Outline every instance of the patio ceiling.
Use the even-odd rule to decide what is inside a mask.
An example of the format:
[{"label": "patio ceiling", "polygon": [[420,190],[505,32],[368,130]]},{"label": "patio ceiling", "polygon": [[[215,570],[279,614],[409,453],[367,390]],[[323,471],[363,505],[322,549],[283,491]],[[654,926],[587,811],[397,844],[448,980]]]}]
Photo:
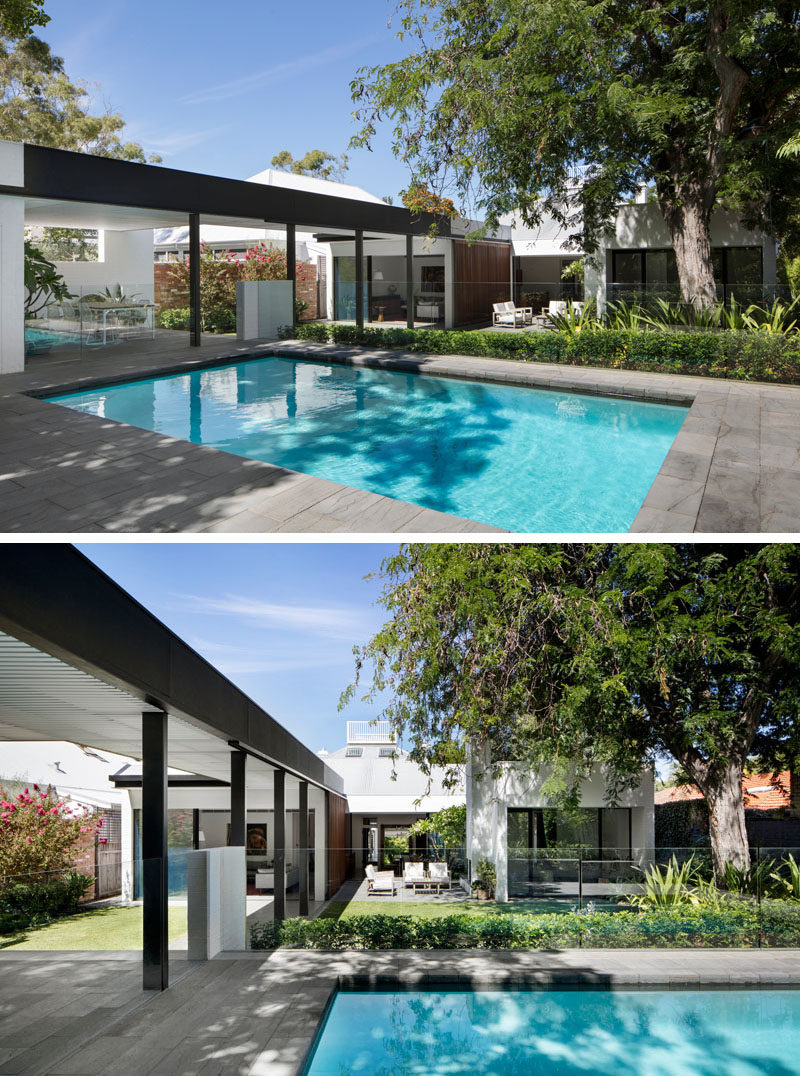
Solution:
[{"label": "patio ceiling", "polygon": [[0,564],[0,739],[67,740],[141,759],[141,712],[161,709],[169,715],[168,741],[169,765],[192,773],[229,781],[232,744],[237,742],[254,755],[248,763],[248,785],[254,788],[258,773],[266,783],[274,767],[341,794],[342,778],[219,672],[71,546],[56,544],[6,546]]},{"label": "patio ceiling", "polygon": [[[141,700],[11,636],[0,632],[0,740],[64,740],[137,759],[141,758],[141,713],[148,708]],[[226,741],[211,735],[170,714],[168,736],[170,768],[229,782],[231,750]],[[268,769],[271,777],[272,769],[261,764],[247,767],[257,782],[250,787],[265,787],[263,774],[258,780],[259,769]]]}]

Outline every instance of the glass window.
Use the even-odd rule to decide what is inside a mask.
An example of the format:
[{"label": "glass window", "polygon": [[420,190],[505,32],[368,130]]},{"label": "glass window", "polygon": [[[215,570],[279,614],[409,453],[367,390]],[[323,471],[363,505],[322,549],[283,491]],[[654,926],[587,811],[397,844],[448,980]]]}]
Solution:
[{"label": "glass window", "polygon": [[670,249],[650,250],[645,252],[645,267],[647,286],[655,285],[678,284],[677,264],[674,251]]},{"label": "glass window", "polygon": [[762,282],[761,247],[736,247],[728,249],[726,253],[727,267],[727,284],[750,285],[759,286]]},{"label": "glass window", "polygon": [[614,283],[633,284],[640,284],[642,280],[642,251],[635,251],[618,250],[613,252],[613,265]]}]

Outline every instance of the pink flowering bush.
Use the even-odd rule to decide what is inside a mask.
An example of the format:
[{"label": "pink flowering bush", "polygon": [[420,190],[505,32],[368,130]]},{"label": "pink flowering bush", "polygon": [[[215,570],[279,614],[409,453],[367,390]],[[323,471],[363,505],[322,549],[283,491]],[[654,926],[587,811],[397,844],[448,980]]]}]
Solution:
[{"label": "pink flowering bush", "polygon": [[[242,256],[229,251],[215,251],[201,244],[200,289],[203,321],[202,330],[208,332],[229,332],[235,330],[236,287],[237,281],[256,281],[285,280],[287,276],[287,262],[285,250],[260,241]],[[188,259],[170,266],[170,275],[177,294],[183,293],[188,299],[190,263]],[[160,327],[173,328],[188,326],[188,310],[177,326],[164,309],[159,315]],[[298,282],[306,281],[306,268],[302,262],[296,262],[296,278]],[[307,303],[298,300],[299,313],[307,307]],[[181,307],[178,312],[184,314]]]},{"label": "pink flowering bush", "polygon": [[98,835],[102,832],[102,820],[87,814],[79,808],[60,799],[51,789],[44,790],[35,785],[15,795],[7,794],[0,787],[0,889],[10,884],[13,876],[23,876],[63,870],[71,865],[75,856],[76,846],[82,837]]}]

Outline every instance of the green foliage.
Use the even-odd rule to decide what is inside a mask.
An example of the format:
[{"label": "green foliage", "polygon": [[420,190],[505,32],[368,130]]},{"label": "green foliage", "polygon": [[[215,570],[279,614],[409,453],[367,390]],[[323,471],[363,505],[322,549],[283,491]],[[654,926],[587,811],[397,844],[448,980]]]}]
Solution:
[{"label": "green foliage", "polygon": [[579,331],[503,333],[366,327],[360,329],[354,325],[312,322],[286,329],[281,335],[310,342],[374,348],[394,348],[409,352],[463,355],[584,366],[702,376],[740,380],[800,384],[800,333],[777,335],[766,333],[730,332],[635,331],[607,329],[593,324],[590,310],[578,318]]},{"label": "green foliage", "polygon": [[236,311],[230,307],[222,304],[203,310],[203,330],[211,333],[234,333],[236,329]]},{"label": "green foliage", "polygon": [[97,243],[98,233],[96,229],[67,228],[50,227],[41,229],[41,237],[34,241],[42,254],[53,261],[76,261],[85,262],[98,260],[98,248]]},{"label": "green foliage", "polygon": [[739,866],[731,862],[725,863],[721,875],[720,881],[729,892],[757,896],[770,893],[774,888],[773,877],[776,864],[772,858],[759,858],[745,867]]},{"label": "green foliage", "polygon": [[795,948],[800,942],[800,905],[788,901],[740,902],[730,901],[713,908],[695,905],[639,911],[532,914],[475,914],[444,916],[435,919],[377,914],[338,919],[292,919],[279,923],[269,922],[251,925],[250,940],[253,950],[268,950],[281,947],[304,949],[469,949],[606,948],[710,948],[770,946]]},{"label": "green foliage", "polygon": [[629,897],[629,903],[640,908],[674,908],[698,903],[697,893],[693,884],[696,880],[696,870],[693,855],[680,864],[674,855],[666,865],[651,864],[644,872],[642,892]]},{"label": "green foliage", "polygon": [[19,38],[30,34],[33,28],[37,26],[45,26],[50,20],[50,16],[44,12],[44,0],[3,0],[0,10],[0,32],[4,36],[10,38]]},{"label": "green foliage", "polygon": [[478,888],[486,891],[490,898],[494,896],[496,889],[496,872],[495,865],[486,858],[482,858],[477,864],[475,869],[477,877],[473,880],[472,889]]},{"label": "green foliage", "polygon": [[348,170],[349,164],[347,155],[343,154],[337,156],[317,149],[308,151],[302,158],[295,160],[290,152],[284,149],[274,156],[271,160],[271,166],[280,170],[327,180],[331,179],[341,181]]},{"label": "green foliage", "polygon": [[[515,213],[533,227],[549,212],[566,228],[579,248],[592,254],[616,208],[642,183],[653,191],[676,247],[683,300],[702,308],[715,302],[709,242],[709,215],[714,204],[725,204],[766,227],[770,211],[779,239],[797,232],[796,194],[800,157],[776,157],[777,146],[796,134],[796,108],[800,93],[797,9],[755,1],[681,6],[614,0],[601,4],[556,0],[494,0],[479,6],[472,0],[401,0],[397,8],[401,40],[407,41],[407,54],[392,63],[360,69],[350,86],[361,128],[350,144],[370,147],[384,121],[392,125],[393,150],[423,183],[436,184],[447,178],[464,199],[475,193],[475,210],[494,226],[503,213]],[[703,268],[694,273],[692,258],[682,256],[684,243]],[[574,184],[575,169],[582,171],[583,183]]]},{"label": "green foliage", "polygon": [[103,292],[82,295],[82,301],[100,303],[113,306],[143,305],[146,301],[139,293],[126,293],[120,283],[114,285],[106,286]]},{"label": "green foliage", "polygon": [[[777,869],[770,873],[769,877],[774,895],[787,897],[800,902],[800,863],[790,854],[785,858]],[[770,866],[774,865],[770,861]]]},{"label": "green foliage", "polygon": [[24,244],[24,284],[26,291],[24,310],[25,317],[30,318],[49,304],[63,301],[71,297],[63,276],[57,272],[56,266],[33,244],[26,240]]},{"label": "green foliage", "polygon": [[12,933],[26,926],[48,922],[57,916],[72,913],[93,884],[93,879],[74,871],[65,871],[31,882],[19,882],[3,887],[0,891],[0,934]]},{"label": "green foliage", "polygon": [[21,40],[0,39],[0,138],[139,162],[160,162],[158,155],[147,155],[138,143],[121,140],[126,123],[118,113],[106,112],[98,116],[90,113],[90,88],[82,81],[72,82],[66,75],[62,59],[53,55],[45,42],[35,37],[28,37]]},{"label": "green foliage", "polygon": [[435,834],[439,836],[445,849],[462,849],[466,843],[466,805],[461,804],[444,808],[426,817],[418,819],[409,829],[409,836]]},{"label": "green foliage", "polygon": [[704,799],[687,800],[655,805],[655,848],[684,848],[706,841],[708,832],[708,808]]},{"label": "green foliage", "polygon": [[190,309],[187,307],[183,308],[163,309],[157,315],[156,323],[158,327],[166,329],[179,330],[188,330],[190,326]]},{"label": "green foliage", "polygon": [[371,670],[364,701],[388,700],[381,715],[412,747],[410,757],[426,771],[436,764],[452,768],[466,759],[468,747],[491,753],[484,765],[491,776],[500,760],[531,768],[554,765],[565,803],[578,803],[580,783],[600,764],[606,769],[609,802],[638,782],[641,768],[659,756],[670,755],[716,806],[710,833],[716,871],[730,860],[747,867],[747,841],[729,842],[726,832],[745,833],[741,798],[736,796],[748,755],[772,752],[797,735],[800,682],[800,546],[789,544],[707,546],[691,544],[537,545],[408,544],[382,563],[384,625],[356,654],[355,680],[342,695],[342,707],[354,696],[364,668]]}]

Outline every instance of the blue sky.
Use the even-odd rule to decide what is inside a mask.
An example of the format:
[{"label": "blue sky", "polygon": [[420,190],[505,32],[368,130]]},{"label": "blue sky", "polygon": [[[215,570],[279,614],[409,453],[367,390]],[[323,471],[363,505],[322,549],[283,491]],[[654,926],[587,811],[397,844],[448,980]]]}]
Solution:
[{"label": "blue sky", "polygon": [[353,674],[352,645],[367,641],[384,620],[381,608],[374,604],[380,590],[379,580],[364,580],[398,546],[354,543],[213,543],[76,544],[83,553],[313,750],[343,746],[346,720],[373,718],[378,709],[355,703],[341,714],[336,710],[339,696]]},{"label": "blue sky", "polygon": [[[243,179],[268,166],[272,155],[287,147],[296,158],[312,147],[340,154],[354,132],[349,84],[359,67],[401,58],[406,48],[387,25],[395,0],[305,0],[302,4],[260,0],[242,0],[226,5],[199,0],[114,0],[81,0],[81,4],[51,1],[46,6],[52,22],[38,32],[64,60],[69,77],[93,83],[94,106],[119,111],[128,123],[127,135],[164,157],[164,165]],[[374,150],[352,153],[349,180],[380,196],[395,195],[407,182],[406,168],[391,155],[388,126]]]}]

